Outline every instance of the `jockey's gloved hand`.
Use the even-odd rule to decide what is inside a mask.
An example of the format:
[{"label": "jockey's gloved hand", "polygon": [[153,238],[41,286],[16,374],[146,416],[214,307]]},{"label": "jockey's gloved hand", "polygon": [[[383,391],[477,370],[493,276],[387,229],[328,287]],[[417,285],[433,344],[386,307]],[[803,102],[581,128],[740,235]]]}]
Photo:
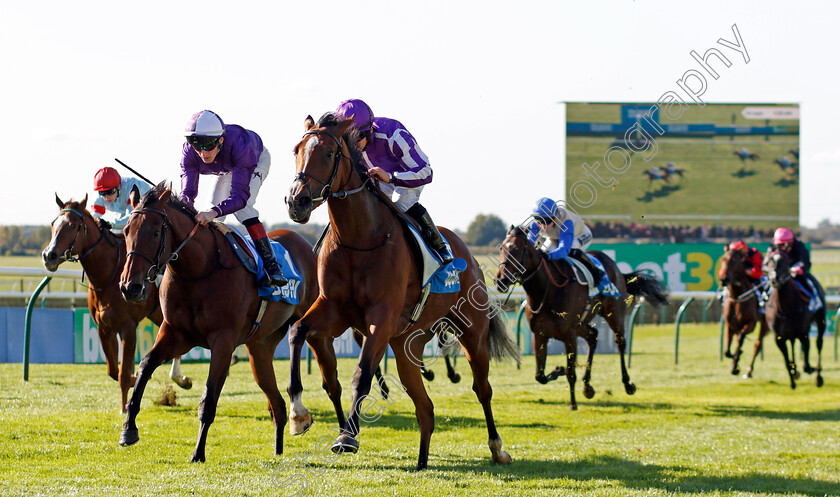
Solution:
[{"label": "jockey's gloved hand", "polygon": [[791,276],[795,277],[803,274],[804,271],[802,267],[798,265],[794,265],[790,270]]}]

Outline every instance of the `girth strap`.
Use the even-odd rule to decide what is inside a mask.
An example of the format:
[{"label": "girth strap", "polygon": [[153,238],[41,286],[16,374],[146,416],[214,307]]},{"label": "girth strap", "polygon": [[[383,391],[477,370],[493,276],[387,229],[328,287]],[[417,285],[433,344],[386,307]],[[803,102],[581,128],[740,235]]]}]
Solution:
[{"label": "girth strap", "polygon": [[268,304],[268,301],[264,299],[260,299],[260,307],[256,318],[253,324],[251,329],[243,342],[246,343],[255,335],[261,324],[261,322]]}]

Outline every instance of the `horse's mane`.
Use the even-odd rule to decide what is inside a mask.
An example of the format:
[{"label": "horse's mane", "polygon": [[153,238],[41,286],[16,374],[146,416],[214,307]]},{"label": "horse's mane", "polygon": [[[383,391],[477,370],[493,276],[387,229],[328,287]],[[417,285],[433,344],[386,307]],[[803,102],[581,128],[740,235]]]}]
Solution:
[{"label": "horse's mane", "polygon": [[88,209],[81,207],[81,201],[76,201],[72,199],[65,203],[65,209],[71,209],[82,214],[85,219],[90,218],[94,221],[99,231],[106,234],[106,236],[111,243],[114,244],[114,239],[120,236],[112,232],[111,233],[112,225],[102,218],[94,218]]},{"label": "horse's mane", "polygon": [[[363,180],[367,178],[367,167],[361,162],[362,153],[357,146],[359,134],[355,127],[351,126],[347,132],[341,137],[347,145],[352,166]],[[408,216],[404,215],[388,196],[380,190],[372,180],[365,184],[367,190],[382,201],[390,208],[395,211],[398,215],[417,228],[420,229],[416,222]],[[340,124],[341,120],[332,112],[326,112],[321,116],[316,124],[317,127],[330,128],[334,128]]]},{"label": "horse's mane", "polygon": [[[165,190],[169,189],[166,185],[166,181],[162,181],[148,191],[141,199],[137,208],[149,208]],[[197,214],[196,208],[187,204],[179,199],[177,195],[173,192],[168,201],[168,205],[185,214],[192,218]]]},{"label": "horse's mane", "polygon": [[[361,157],[362,153],[357,146],[359,135],[358,130],[352,125],[346,133],[341,137],[345,142],[349,151],[351,163],[363,179],[367,177],[366,167],[362,163]],[[325,112],[319,119],[315,126],[327,128],[334,128],[340,124],[341,120],[332,112]]]}]

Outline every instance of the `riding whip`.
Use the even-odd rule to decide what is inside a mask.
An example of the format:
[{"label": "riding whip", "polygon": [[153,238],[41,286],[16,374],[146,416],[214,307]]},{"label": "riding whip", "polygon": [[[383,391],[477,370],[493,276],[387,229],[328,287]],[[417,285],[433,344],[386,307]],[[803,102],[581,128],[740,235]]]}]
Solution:
[{"label": "riding whip", "polygon": [[156,186],[157,185],[145,177],[137,171],[126,164],[117,158],[113,159],[127,169],[135,174],[141,179],[145,181],[152,186]]}]

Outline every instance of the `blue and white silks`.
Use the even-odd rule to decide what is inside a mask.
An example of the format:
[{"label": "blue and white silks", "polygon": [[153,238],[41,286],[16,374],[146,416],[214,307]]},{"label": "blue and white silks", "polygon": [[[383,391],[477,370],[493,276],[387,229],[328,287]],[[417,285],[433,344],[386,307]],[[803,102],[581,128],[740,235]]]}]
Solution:
[{"label": "blue and white silks", "polygon": [[[574,223],[570,220],[566,220],[559,230],[558,247],[546,253],[549,260],[555,260],[566,259],[571,265],[573,260],[569,256],[574,240]],[[621,293],[610,280],[608,275],[602,263],[595,257],[585,252],[590,261],[600,270],[601,275],[592,275],[593,279],[601,278],[597,285],[598,291],[601,294],[608,297],[621,297]],[[540,230],[536,222],[532,222],[529,228],[528,237],[532,244],[536,244],[539,238]]]}]

